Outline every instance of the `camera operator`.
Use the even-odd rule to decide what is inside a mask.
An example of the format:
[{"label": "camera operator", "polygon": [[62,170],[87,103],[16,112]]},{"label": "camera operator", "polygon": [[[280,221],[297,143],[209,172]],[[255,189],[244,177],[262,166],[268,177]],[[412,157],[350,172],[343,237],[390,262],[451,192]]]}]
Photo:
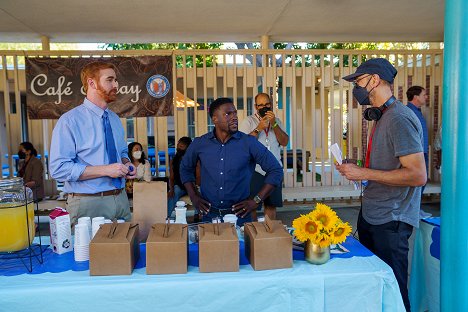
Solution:
[{"label": "camera operator", "polygon": [[[255,137],[273,154],[281,165],[281,149],[289,143],[289,137],[285,132],[281,121],[277,118],[272,110],[272,101],[270,96],[265,93],[259,93],[255,98],[255,105],[256,113],[243,120],[240,126],[239,130]],[[264,213],[272,219],[276,219],[276,207],[282,207],[282,187],[277,187],[269,197],[264,200]],[[265,173],[261,166],[257,164],[251,182],[251,195],[257,194],[264,182],[265,177]],[[252,211],[253,220],[256,220],[256,212]]]}]

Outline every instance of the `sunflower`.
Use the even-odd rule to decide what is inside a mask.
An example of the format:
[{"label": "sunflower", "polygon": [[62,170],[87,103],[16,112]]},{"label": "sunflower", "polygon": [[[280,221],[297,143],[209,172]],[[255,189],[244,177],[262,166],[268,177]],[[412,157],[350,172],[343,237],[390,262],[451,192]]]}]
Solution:
[{"label": "sunflower", "polygon": [[328,206],[320,203],[317,203],[316,208],[308,215],[311,220],[316,220],[322,224],[324,228],[330,228],[335,225],[338,221],[339,219],[335,212]]},{"label": "sunflower", "polygon": [[334,230],[332,234],[331,233],[332,243],[337,244],[341,243],[345,241],[347,236],[351,233],[352,229],[348,222],[345,223],[341,222],[336,225]]},{"label": "sunflower", "polygon": [[307,241],[310,237],[310,236],[306,230],[306,224],[310,221],[308,217],[305,215],[301,215],[300,217],[295,219],[292,224],[293,228],[295,229],[294,234],[299,241],[303,242]]},{"label": "sunflower", "polygon": [[314,240],[312,240],[313,243],[323,248],[323,247],[327,247],[331,245],[332,241],[331,242],[331,238],[329,235],[322,233],[320,233],[316,235]]}]

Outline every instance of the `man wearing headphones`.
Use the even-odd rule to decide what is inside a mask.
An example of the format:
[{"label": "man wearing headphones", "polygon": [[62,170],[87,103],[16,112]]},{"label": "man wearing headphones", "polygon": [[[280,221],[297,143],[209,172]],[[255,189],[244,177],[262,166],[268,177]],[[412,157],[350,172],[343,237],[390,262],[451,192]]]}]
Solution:
[{"label": "man wearing headphones", "polygon": [[414,227],[418,227],[419,221],[420,199],[421,186],[426,183],[426,175],[423,151],[423,134],[420,122],[412,111],[394,97],[392,93],[392,84],[397,71],[386,59],[378,58],[366,61],[357,68],[356,72],[342,79],[354,83],[353,94],[360,105],[372,105],[363,113],[366,119],[375,121],[372,128],[368,143],[364,169],[349,163],[336,166],[338,171],[348,179],[356,181],[367,180],[368,184],[363,193],[362,206],[357,225],[360,242],[384,261],[392,268],[397,279],[406,309],[410,311],[407,285],[408,269],[408,254],[409,248],[408,241]]}]

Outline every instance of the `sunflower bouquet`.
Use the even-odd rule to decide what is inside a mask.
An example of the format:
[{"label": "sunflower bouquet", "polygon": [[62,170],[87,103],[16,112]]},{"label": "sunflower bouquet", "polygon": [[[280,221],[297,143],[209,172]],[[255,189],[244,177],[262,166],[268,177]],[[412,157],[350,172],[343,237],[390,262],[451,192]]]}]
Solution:
[{"label": "sunflower bouquet", "polygon": [[333,244],[338,244],[344,242],[352,230],[351,226],[347,222],[343,222],[329,206],[321,203],[317,203],[315,209],[306,215],[302,215],[293,221],[294,234],[297,239],[302,242],[311,241],[312,243],[321,247],[327,247]]}]

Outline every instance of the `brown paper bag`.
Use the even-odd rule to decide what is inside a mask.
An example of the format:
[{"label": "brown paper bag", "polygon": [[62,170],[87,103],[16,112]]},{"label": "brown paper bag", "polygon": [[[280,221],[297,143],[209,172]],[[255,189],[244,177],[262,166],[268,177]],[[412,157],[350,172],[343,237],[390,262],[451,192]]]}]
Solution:
[{"label": "brown paper bag", "polygon": [[133,186],[133,212],[132,223],[139,223],[139,237],[141,241],[146,239],[152,225],[156,223],[164,223],[167,216],[167,182],[155,181],[153,182],[135,182]]}]

